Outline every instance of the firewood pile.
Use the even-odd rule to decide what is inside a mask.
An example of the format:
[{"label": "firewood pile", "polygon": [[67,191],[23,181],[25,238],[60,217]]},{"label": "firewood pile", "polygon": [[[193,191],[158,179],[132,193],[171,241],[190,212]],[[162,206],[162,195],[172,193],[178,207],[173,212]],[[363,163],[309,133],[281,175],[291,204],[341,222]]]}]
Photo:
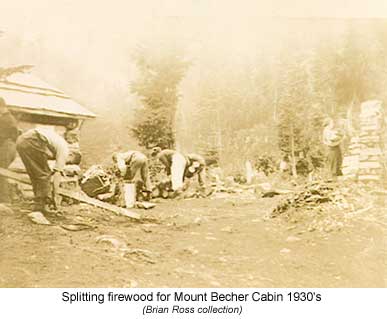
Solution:
[{"label": "firewood pile", "polygon": [[149,174],[151,182],[154,185],[156,185],[163,181],[165,178],[166,172],[165,174],[165,169],[162,163],[159,162],[156,158],[150,157],[149,160]]},{"label": "firewood pile", "polygon": [[167,199],[173,197],[172,184],[166,174],[164,166],[155,158],[149,158],[149,173],[151,185],[153,185],[152,194],[152,198],[160,198]]},{"label": "firewood pile", "polygon": [[360,116],[361,125],[360,140],[361,146],[359,157],[359,181],[380,180],[385,173],[383,168],[384,162],[383,154],[384,150],[382,149],[383,143],[382,139],[384,128],[383,124],[384,122],[384,114],[381,102],[375,101],[362,103],[362,110]]},{"label": "firewood pile", "polygon": [[360,123],[360,128],[358,136],[352,137],[349,147],[349,154],[344,158],[343,167],[343,172],[346,177],[350,179],[367,182],[371,181],[378,182],[384,179],[386,172],[386,160],[385,156],[386,152],[384,144],[384,135],[385,131],[384,122],[384,111],[382,103],[379,101],[368,101],[361,104]]}]

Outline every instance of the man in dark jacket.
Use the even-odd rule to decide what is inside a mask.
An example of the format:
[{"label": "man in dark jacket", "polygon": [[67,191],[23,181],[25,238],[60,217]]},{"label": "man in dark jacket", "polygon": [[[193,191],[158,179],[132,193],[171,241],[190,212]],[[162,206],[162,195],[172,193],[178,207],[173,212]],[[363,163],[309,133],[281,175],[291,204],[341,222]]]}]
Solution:
[{"label": "man in dark jacket", "polygon": [[[18,134],[18,130],[16,120],[8,110],[4,100],[0,96],[0,168],[8,168],[9,166],[15,158],[16,154],[16,141]],[[8,182],[6,178],[0,176],[0,202],[9,202],[10,198],[9,193],[9,187]]]}]

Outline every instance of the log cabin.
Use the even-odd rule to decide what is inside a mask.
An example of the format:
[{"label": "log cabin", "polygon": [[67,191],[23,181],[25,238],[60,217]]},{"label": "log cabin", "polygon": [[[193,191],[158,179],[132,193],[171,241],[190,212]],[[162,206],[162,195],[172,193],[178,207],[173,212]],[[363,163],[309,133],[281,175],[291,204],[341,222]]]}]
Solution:
[{"label": "log cabin", "polygon": [[[85,120],[94,119],[96,115],[75,101],[62,91],[52,86],[30,73],[15,73],[5,78],[0,78],[0,95],[5,101],[8,108],[17,120],[19,128],[23,131],[36,127],[43,127],[55,130],[58,133],[63,136],[64,132],[69,128],[76,132],[80,131]],[[10,165],[9,169],[18,173],[25,174],[25,169],[19,157]],[[24,196],[28,193],[32,195],[31,190],[20,184],[14,185],[21,190]],[[71,147],[79,149],[79,135],[78,133]]]}]

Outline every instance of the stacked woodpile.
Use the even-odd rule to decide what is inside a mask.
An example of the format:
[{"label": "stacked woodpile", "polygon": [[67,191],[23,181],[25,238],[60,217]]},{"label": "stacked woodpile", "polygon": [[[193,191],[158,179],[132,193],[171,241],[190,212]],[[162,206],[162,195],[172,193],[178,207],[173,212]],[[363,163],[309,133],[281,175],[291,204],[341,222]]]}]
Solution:
[{"label": "stacked woodpile", "polygon": [[358,136],[352,138],[349,148],[349,155],[344,158],[343,167],[343,172],[345,177],[352,179],[365,182],[373,181],[378,182],[383,181],[386,173],[385,168],[385,150],[384,139],[385,133],[384,120],[384,110],[381,102],[373,100],[362,103],[359,121],[359,132]]},{"label": "stacked woodpile", "polygon": [[343,164],[343,175],[347,178],[345,179],[357,180],[358,176],[359,168],[359,156],[361,147],[360,140],[358,136],[356,136],[351,138],[350,143],[348,150],[348,155],[344,157]]}]

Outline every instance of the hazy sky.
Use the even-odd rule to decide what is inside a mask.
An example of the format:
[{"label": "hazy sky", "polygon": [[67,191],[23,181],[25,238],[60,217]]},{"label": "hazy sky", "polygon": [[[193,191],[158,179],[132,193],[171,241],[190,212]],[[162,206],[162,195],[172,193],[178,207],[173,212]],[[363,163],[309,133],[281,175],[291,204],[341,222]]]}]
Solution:
[{"label": "hazy sky", "polygon": [[[100,116],[98,120],[90,122],[90,145],[94,145],[94,129],[107,128],[103,145],[114,145],[128,137],[128,122],[134,117],[130,111],[135,101],[129,90],[130,81],[135,77],[135,69],[130,58],[130,54],[135,45],[149,39],[166,37],[178,41],[185,40],[192,55],[201,59],[199,69],[219,60],[234,68],[251,58],[256,59],[254,54],[263,48],[270,47],[272,38],[275,45],[282,44],[281,39],[286,39],[292,31],[286,21],[268,19],[264,17],[321,17],[325,18],[358,17],[387,17],[387,0],[320,0],[266,0],[237,1],[219,0],[64,0],[0,0],[0,30],[4,32],[0,39],[0,66],[27,64],[35,64],[34,73],[51,84],[61,89],[83,105],[93,110]],[[311,29],[314,23],[310,21],[304,23],[293,20],[292,25],[297,24],[296,31],[308,30],[307,36],[313,41],[315,34]],[[337,34],[340,23],[329,20],[329,24],[319,28],[329,35],[329,28],[333,29],[332,34]],[[114,126],[118,129],[112,132],[110,126]]]},{"label": "hazy sky", "polygon": [[[115,91],[121,94],[127,91],[128,83],[135,73],[130,61],[130,52],[136,43],[140,43],[146,37],[156,37],[171,36],[177,39],[192,37],[193,50],[200,50],[201,40],[207,42],[211,49],[221,55],[230,55],[236,52],[248,53],[252,41],[265,41],[276,31],[274,26],[261,17],[276,16],[301,17],[319,16],[324,17],[340,17],[357,16],[370,17],[387,15],[387,1],[381,0],[360,1],[352,0],[327,0],[323,1],[303,0],[262,1],[192,0],[108,0],[0,0],[0,29],[5,32],[0,43],[12,42],[0,59],[0,64],[36,64],[35,71],[44,79],[57,86],[87,105],[99,109],[111,101]],[[281,27],[279,32],[287,32],[286,28]],[[129,93],[126,97],[116,97],[130,99]],[[360,8],[358,3],[364,3]],[[90,94],[92,88],[95,94]]]}]

